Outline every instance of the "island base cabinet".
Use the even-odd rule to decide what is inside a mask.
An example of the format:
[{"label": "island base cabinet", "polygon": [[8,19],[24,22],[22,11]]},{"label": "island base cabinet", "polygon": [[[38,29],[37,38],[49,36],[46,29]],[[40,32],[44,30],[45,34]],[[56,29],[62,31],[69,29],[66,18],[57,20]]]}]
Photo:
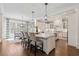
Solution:
[{"label": "island base cabinet", "polygon": [[55,47],[55,37],[50,37],[46,39],[43,39],[43,51],[47,54],[49,54]]}]

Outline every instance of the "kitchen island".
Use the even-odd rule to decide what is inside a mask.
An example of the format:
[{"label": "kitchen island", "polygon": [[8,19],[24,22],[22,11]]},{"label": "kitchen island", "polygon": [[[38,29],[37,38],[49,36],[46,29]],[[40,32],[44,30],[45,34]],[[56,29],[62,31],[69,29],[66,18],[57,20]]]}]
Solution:
[{"label": "kitchen island", "polygon": [[55,40],[56,38],[54,32],[53,34],[49,33],[38,33],[40,34],[36,34],[36,37],[40,38],[39,39],[43,41],[43,51],[47,54],[49,54],[55,47]]}]

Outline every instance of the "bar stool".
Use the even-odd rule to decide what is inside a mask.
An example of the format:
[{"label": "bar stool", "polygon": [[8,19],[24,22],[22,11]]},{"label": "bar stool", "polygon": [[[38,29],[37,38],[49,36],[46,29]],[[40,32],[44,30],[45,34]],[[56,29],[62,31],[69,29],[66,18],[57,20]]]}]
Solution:
[{"label": "bar stool", "polygon": [[21,41],[21,45],[25,48],[27,46],[25,44],[27,40],[27,35],[26,37],[25,32],[21,32],[21,38],[20,36]]},{"label": "bar stool", "polygon": [[30,41],[31,39],[30,46],[32,50],[34,48],[35,53],[34,54],[36,57],[36,51],[41,50],[43,53],[43,41],[38,38],[36,38],[34,33],[29,33]]}]

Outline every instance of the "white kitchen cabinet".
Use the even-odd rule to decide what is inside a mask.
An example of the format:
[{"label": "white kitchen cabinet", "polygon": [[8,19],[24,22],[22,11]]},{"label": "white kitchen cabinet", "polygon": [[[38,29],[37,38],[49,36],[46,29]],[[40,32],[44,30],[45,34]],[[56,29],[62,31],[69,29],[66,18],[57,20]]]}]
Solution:
[{"label": "white kitchen cabinet", "polygon": [[65,40],[66,37],[67,39],[67,32],[58,32],[57,35],[57,39],[61,39]]}]

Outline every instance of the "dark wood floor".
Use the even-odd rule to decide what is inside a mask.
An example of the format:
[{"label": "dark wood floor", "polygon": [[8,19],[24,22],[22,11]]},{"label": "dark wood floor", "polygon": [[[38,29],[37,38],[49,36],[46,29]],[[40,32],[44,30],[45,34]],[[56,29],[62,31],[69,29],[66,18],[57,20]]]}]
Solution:
[{"label": "dark wood floor", "polygon": [[[31,50],[31,52],[29,49],[25,49],[22,47],[20,43],[14,43],[6,41],[3,41],[2,44],[0,42],[0,55],[3,56],[34,56],[34,51]],[[74,47],[72,47],[67,45],[67,41],[63,40],[57,40],[56,43],[56,48],[50,52],[50,54],[48,56],[79,56],[79,50]],[[46,54],[39,51],[37,52],[37,56],[47,56]]]}]

